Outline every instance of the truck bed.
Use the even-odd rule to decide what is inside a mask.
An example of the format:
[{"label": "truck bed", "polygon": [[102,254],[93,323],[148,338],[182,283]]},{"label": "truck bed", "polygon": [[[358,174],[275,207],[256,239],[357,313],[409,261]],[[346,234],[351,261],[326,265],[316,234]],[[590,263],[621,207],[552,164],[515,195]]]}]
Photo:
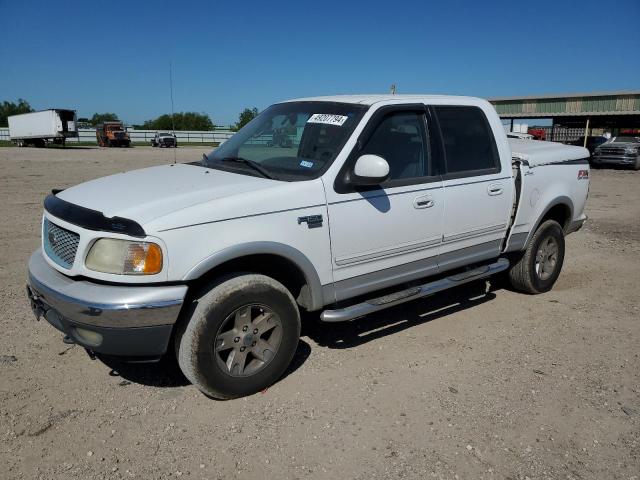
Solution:
[{"label": "truck bed", "polygon": [[580,226],[586,217],[582,212],[587,199],[589,182],[589,152],[585,148],[550,142],[513,139],[508,139],[511,149],[517,188],[516,209],[505,251],[517,251],[523,248],[543,217],[553,208],[569,208],[568,219],[562,226],[567,234]]},{"label": "truck bed", "polygon": [[558,163],[565,163],[571,161],[584,160],[588,160],[589,156],[588,150],[584,148],[575,146],[570,146],[558,143],[544,141],[513,139],[508,139],[512,152],[512,158],[515,160],[524,160],[528,162],[530,166],[539,166]]}]

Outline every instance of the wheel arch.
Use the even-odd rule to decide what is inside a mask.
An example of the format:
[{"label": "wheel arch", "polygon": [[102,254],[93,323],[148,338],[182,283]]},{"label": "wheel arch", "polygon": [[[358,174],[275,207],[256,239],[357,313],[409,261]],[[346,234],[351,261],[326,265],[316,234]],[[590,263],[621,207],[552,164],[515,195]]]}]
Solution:
[{"label": "wheel arch", "polygon": [[544,221],[551,219],[556,220],[560,225],[565,233],[570,225],[573,217],[574,208],[572,200],[566,196],[559,196],[550,202],[540,215],[528,235],[525,243],[524,248],[528,245],[531,239],[538,228]]},{"label": "wheel arch", "polygon": [[299,305],[309,311],[318,310],[324,305],[322,294],[322,286],[317,271],[309,259],[303,253],[291,246],[276,242],[259,241],[235,245],[216,252],[200,262],[185,274],[182,279],[194,285],[204,284],[213,278],[233,272],[242,271],[264,274],[282,283],[292,294]]}]

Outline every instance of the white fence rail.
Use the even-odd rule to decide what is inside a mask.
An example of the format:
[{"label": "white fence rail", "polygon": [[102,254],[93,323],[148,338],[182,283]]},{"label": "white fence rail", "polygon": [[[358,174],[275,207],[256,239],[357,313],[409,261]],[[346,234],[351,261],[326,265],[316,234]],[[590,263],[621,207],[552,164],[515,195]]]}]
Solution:
[{"label": "white fence rail", "polygon": [[[179,145],[184,144],[222,143],[231,137],[235,133],[229,130],[216,130],[214,131],[176,131],[175,133]],[[132,143],[146,143],[150,145],[151,140],[157,132],[157,130],[141,130],[127,129]],[[66,139],[68,144],[83,142],[95,142],[97,145],[95,129],[79,129],[78,133],[78,137]],[[8,128],[0,128],[0,140],[9,141],[10,139]]]}]

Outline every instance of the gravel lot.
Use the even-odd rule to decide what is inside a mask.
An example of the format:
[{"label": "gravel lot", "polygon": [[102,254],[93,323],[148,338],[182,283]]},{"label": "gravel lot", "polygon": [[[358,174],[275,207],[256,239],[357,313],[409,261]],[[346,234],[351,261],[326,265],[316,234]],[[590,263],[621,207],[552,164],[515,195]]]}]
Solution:
[{"label": "gravel lot", "polygon": [[53,188],[65,187],[103,175],[166,162],[198,159],[205,148],[155,149],[141,147],[129,149],[72,148],[63,150],[0,148],[1,186],[0,272],[2,305],[0,347],[0,478],[226,478],[298,478],[595,479],[640,479],[640,171],[594,170],[587,212],[590,218],[584,229],[568,238],[564,270],[552,293],[530,297],[502,289],[486,290],[483,282],[429,300],[417,301],[350,324],[325,327],[308,318],[293,366],[285,378],[262,394],[226,402],[209,400],[183,379],[170,362],[123,367],[90,360],[83,349],[62,344],[62,336],[46,323],[34,321],[24,292],[27,256],[38,247],[42,199]]}]

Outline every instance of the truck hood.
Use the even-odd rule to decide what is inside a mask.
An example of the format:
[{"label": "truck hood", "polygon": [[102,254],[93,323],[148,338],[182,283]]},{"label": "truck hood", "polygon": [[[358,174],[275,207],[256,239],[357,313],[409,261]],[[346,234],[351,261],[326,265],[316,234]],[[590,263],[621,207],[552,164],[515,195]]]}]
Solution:
[{"label": "truck hood", "polygon": [[636,142],[606,142],[596,147],[599,148],[627,148],[640,147],[640,143]]},{"label": "truck hood", "polygon": [[74,204],[102,212],[108,218],[115,216],[131,219],[144,226],[153,220],[196,205],[250,191],[254,192],[281,184],[282,182],[185,164],[173,164],[153,167],[112,175],[83,183],[65,190],[56,195],[61,199]]}]

